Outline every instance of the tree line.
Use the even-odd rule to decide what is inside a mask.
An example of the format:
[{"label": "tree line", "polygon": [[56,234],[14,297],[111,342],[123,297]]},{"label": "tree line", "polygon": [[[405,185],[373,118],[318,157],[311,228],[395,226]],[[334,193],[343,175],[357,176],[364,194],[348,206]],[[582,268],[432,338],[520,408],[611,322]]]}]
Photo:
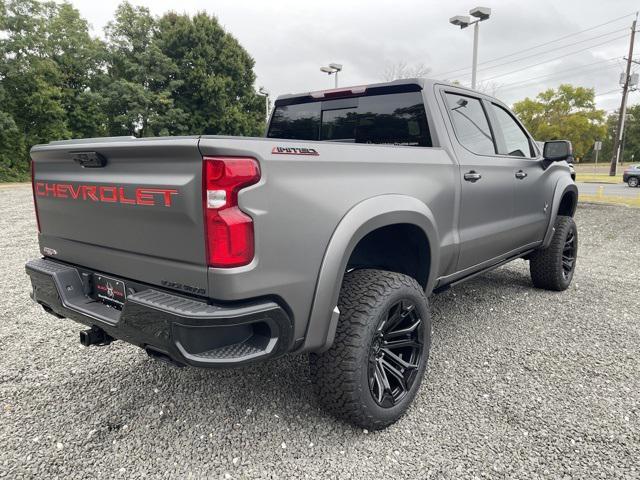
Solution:
[{"label": "tree line", "polygon": [[87,22],[70,3],[41,2],[36,0],[0,0],[0,181],[24,180],[29,174],[29,150],[33,145],[59,139],[128,135],[142,136],[207,134],[260,135],[264,129],[265,104],[254,88],[254,61],[234,37],[224,30],[215,17],[202,12],[192,16],[170,12],[158,17],[152,16],[148,9],[123,2],[117,9],[113,20],[105,27],[103,39],[91,36]]},{"label": "tree line", "polygon": [[[158,17],[151,15],[148,9],[124,2],[118,6],[113,20],[105,27],[102,38],[92,36],[87,22],[71,4],[30,0],[0,0],[0,181],[25,180],[29,175],[29,150],[33,145],[60,139],[128,135],[141,136],[214,134],[260,135],[264,129],[265,101],[255,91],[254,61],[237,40],[223,29],[215,17],[202,12],[192,16],[170,12]],[[566,139],[573,140],[575,157],[583,161],[594,159],[593,145],[596,140],[603,140],[602,162],[610,161],[617,116],[596,108],[593,89],[563,85],[514,104],[514,110],[537,140]],[[640,106],[628,108],[624,159],[640,158]],[[389,74],[395,77],[407,74],[407,65],[399,65]]]},{"label": "tree line", "polygon": [[[607,115],[605,111],[596,108],[594,89],[577,87],[564,83],[556,89],[549,89],[540,93],[533,99],[527,98],[513,105],[513,110],[535,138],[541,141],[559,139],[567,139],[572,141],[576,160],[582,162],[593,162],[595,158],[594,143],[602,140],[602,149],[599,153],[599,162],[609,163],[613,155],[613,146],[618,116],[617,112]],[[622,158],[624,162],[640,161],[640,104],[627,108],[626,124]]]}]

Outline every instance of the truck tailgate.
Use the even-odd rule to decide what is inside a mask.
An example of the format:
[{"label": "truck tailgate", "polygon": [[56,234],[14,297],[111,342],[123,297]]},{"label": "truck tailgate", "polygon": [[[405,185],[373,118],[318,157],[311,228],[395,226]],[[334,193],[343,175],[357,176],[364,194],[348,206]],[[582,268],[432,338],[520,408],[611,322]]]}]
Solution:
[{"label": "truck tailgate", "polygon": [[31,152],[34,170],[34,194],[39,222],[41,251],[45,255],[116,276],[203,295],[208,293],[202,198],[202,157],[198,151],[198,137],[139,139],[128,138],[121,139],[101,139],[94,141],[71,141],[35,146]]}]

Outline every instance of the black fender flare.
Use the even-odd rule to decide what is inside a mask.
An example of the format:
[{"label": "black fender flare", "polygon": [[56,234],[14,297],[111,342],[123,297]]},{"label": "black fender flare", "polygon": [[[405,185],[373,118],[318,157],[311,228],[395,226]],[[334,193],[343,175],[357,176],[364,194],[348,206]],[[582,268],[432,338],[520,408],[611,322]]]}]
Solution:
[{"label": "black fender flare", "polygon": [[578,189],[576,184],[569,178],[562,177],[558,181],[555,186],[551,209],[551,213],[549,219],[549,223],[547,227],[542,246],[542,248],[548,247],[551,241],[555,228],[554,229],[555,222],[562,200],[567,193],[574,193],[574,201],[572,207],[572,216],[576,209],[578,197]]},{"label": "black fender flare", "polygon": [[311,351],[324,351],[332,345],[339,315],[336,307],[341,286],[349,258],[358,242],[369,233],[381,227],[397,224],[412,224],[420,228],[426,236],[431,252],[429,273],[425,291],[430,293],[433,289],[439,264],[439,238],[434,215],[424,203],[413,197],[396,194],[388,194],[369,198],[359,203],[347,212],[338,224],[331,237],[325,252],[318,275],[304,343],[300,350]]}]

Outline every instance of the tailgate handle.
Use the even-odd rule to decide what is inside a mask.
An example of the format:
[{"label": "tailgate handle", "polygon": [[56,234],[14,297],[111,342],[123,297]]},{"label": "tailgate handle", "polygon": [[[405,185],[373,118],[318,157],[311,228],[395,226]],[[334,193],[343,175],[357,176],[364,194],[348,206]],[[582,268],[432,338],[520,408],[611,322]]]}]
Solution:
[{"label": "tailgate handle", "polygon": [[73,160],[84,168],[100,168],[106,166],[106,158],[97,152],[92,152],[73,152]]}]

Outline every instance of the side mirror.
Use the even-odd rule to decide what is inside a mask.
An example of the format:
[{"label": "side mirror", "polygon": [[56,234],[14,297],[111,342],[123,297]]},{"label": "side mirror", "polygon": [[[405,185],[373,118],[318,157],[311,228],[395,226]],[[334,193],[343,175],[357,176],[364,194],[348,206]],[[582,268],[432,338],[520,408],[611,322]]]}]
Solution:
[{"label": "side mirror", "polygon": [[556,140],[552,141],[548,141],[544,143],[543,154],[544,159],[550,161],[561,161],[565,160],[570,162],[573,161],[572,149],[572,145],[570,141],[564,140]]}]

